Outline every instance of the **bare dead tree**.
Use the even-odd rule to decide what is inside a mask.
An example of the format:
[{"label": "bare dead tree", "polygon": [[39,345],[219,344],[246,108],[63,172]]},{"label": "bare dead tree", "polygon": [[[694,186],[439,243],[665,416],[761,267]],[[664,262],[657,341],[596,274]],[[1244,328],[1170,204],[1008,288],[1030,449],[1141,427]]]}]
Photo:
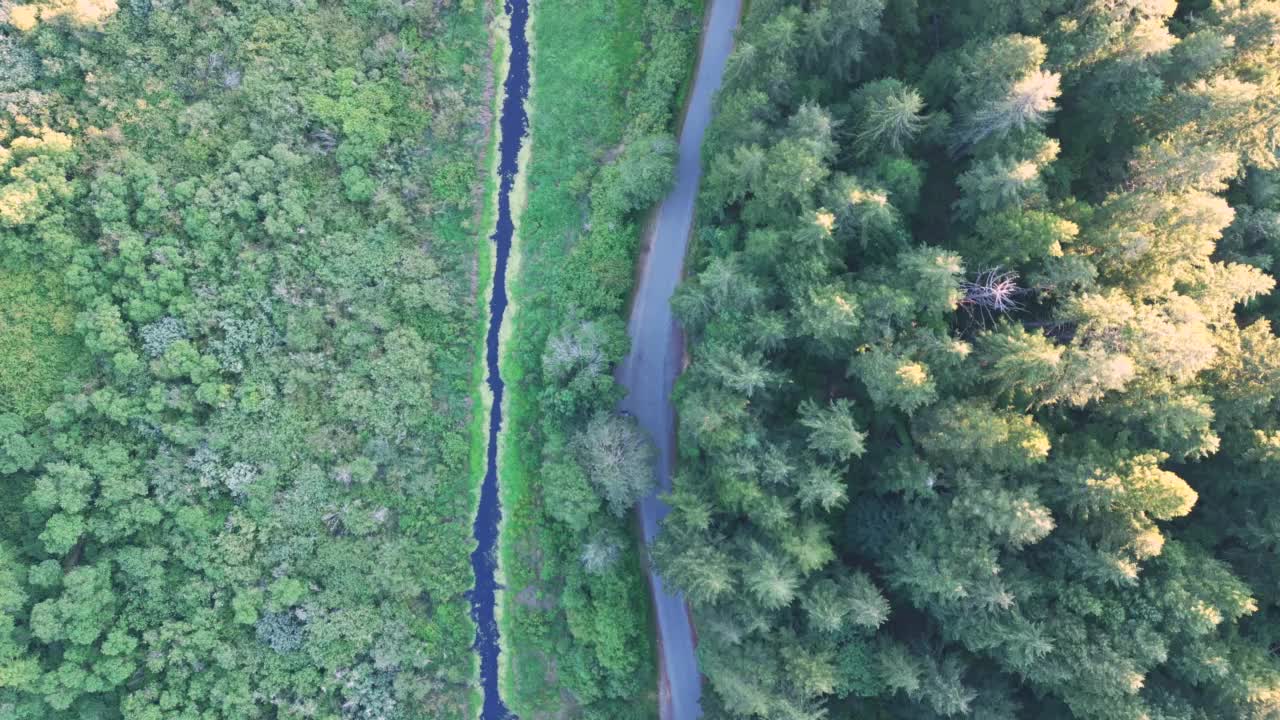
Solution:
[{"label": "bare dead tree", "polygon": [[1026,290],[1018,285],[1018,274],[997,267],[978,273],[973,281],[964,281],[960,284],[964,294],[958,304],[967,310],[975,319],[986,320],[994,323],[996,314],[1003,315],[1023,310],[1024,306],[1018,299]]}]

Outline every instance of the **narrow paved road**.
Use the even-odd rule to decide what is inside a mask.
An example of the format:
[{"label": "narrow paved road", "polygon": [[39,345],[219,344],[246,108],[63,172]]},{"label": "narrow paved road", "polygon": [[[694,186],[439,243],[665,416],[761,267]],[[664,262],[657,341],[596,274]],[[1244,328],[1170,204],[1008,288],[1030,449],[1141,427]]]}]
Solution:
[{"label": "narrow paved road", "polygon": [[[632,343],[631,352],[618,371],[618,380],[629,390],[621,408],[632,413],[657,444],[659,492],[669,490],[675,458],[674,412],[669,398],[680,367],[683,343],[668,302],[679,281],[692,224],[694,203],[701,174],[701,143],[712,112],[712,100],[720,84],[740,13],[741,0],[707,0],[709,8],[696,75],[680,136],[676,185],[661,205],[646,245],[628,328]],[[693,631],[682,596],[668,594],[659,576],[650,571],[660,645],[660,715],[663,720],[692,720],[699,717],[700,679],[694,649]],[[654,495],[641,502],[640,513],[645,543],[651,543],[659,530],[659,523],[670,509]]]}]

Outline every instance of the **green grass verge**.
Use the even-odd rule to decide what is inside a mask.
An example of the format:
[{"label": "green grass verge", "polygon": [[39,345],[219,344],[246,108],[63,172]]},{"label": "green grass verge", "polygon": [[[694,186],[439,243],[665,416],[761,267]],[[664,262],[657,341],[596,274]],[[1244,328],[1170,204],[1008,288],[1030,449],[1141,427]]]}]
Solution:
[{"label": "green grass verge", "polygon": [[[503,526],[500,542],[500,564],[508,591],[502,595],[500,622],[503,642],[502,687],[508,706],[525,720],[586,715],[616,718],[656,717],[656,664],[649,615],[649,593],[636,547],[627,548],[617,566],[604,577],[583,578],[576,561],[583,534],[547,516],[539,470],[549,438],[561,438],[573,430],[544,412],[540,359],[548,336],[567,323],[591,318],[622,327],[642,217],[607,217],[611,229],[602,231],[601,208],[592,204],[609,164],[629,139],[674,129],[672,110],[685,80],[702,14],[700,2],[625,0],[541,0],[531,17],[532,86],[529,107],[533,151],[524,171],[523,209],[508,280],[512,302],[501,362],[507,387],[500,455]],[[618,395],[609,393],[592,401],[599,407],[611,407]],[[626,526],[607,517],[602,524]],[[621,679],[622,666],[633,670]]]}]

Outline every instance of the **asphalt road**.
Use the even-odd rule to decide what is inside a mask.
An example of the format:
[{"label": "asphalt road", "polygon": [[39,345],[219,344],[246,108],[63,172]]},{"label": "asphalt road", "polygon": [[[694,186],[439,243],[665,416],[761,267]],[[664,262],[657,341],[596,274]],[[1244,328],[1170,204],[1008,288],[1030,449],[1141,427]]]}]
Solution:
[{"label": "asphalt road", "polygon": [[[659,492],[669,491],[675,458],[674,411],[669,397],[680,369],[683,343],[668,302],[682,275],[683,264],[692,224],[694,204],[701,173],[701,143],[711,115],[713,97],[719,88],[740,14],[741,0],[708,0],[708,10],[696,74],[679,141],[676,184],[659,208],[645,245],[628,327],[633,349],[618,370],[618,379],[629,392],[621,404],[652,437],[657,447]],[[683,597],[667,593],[660,577],[650,570],[649,577],[655,606],[660,654],[660,715],[663,720],[692,720],[700,716],[700,680],[694,648],[694,636]],[[645,543],[651,543],[659,530],[659,522],[670,510],[655,494],[643,500],[639,508]]]}]

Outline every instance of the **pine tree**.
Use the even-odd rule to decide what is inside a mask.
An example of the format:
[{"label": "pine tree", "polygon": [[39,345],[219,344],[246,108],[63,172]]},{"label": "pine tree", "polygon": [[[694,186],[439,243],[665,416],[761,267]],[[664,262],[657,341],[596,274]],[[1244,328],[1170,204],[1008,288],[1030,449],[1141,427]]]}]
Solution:
[{"label": "pine tree", "polygon": [[860,456],[865,450],[865,434],[856,427],[852,414],[852,403],[846,399],[831,400],[825,409],[810,399],[800,405],[801,425],[809,429],[808,446],[823,455],[838,461],[846,461],[855,456]]},{"label": "pine tree", "polygon": [[855,94],[854,104],[859,114],[855,142],[861,153],[868,154],[887,148],[894,152],[902,152],[921,130],[926,122],[924,112],[925,102],[918,92],[892,77],[862,85]]}]

